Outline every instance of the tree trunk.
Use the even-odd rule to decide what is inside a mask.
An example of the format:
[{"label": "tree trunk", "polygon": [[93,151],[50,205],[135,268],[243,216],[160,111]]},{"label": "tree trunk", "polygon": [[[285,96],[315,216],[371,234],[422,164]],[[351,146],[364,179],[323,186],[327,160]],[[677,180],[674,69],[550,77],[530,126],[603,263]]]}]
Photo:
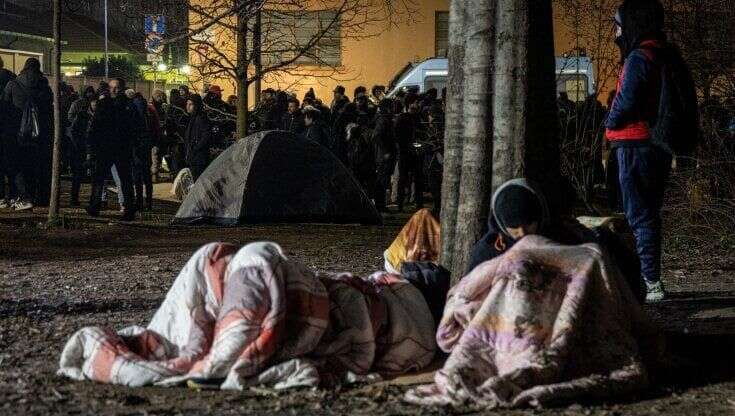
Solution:
[{"label": "tree trunk", "polygon": [[472,0],[467,2],[469,13],[466,21],[467,33],[466,49],[473,52],[465,54],[464,73],[465,83],[463,113],[464,136],[458,209],[451,271],[453,276],[460,277],[465,273],[472,248],[483,232],[488,215],[491,193],[490,174],[492,151],[492,134],[493,124],[492,109],[494,49],[495,16],[496,0]]},{"label": "tree trunk", "polygon": [[247,72],[248,68],[247,45],[248,21],[246,7],[241,7],[238,12],[237,21],[238,32],[237,35],[237,95],[238,99],[237,104],[237,131],[238,139],[246,137],[248,129],[248,76]]},{"label": "tree trunk", "polygon": [[447,105],[444,178],[442,193],[442,264],[449,269],[455,282],[465,274],[472,248],[481,236],[490,212],[491,192],[505,181],[518,177],[527,177],[540,183],[551,200],[553,209],[561,205],[559,163],[558,125],[555,98],[555,70],[551,0],[497,0],[453,0],[450,13],[450,72]]},{"label": "tree trunk", "polygon": [[450,8],[449,48],[448,52],[449,66],[449,75],[446,107],[444,153],[444,163],[442,189],[441,214],[441,229],[442,248],[440,256],[443,266],[452,271],[453,252],[455,231],[459,201],[459,193],[461,173],[463,130],[463,103],[464,81],[465,37],[466,6],[464,0],[452,0]]},{"label": "tree trunk", "polygon": [[560,185],[558,123],[555,99],[555,67],[553,39],[553,28],[551,0],[499,0],[498,5],[498,30],[496,38],[495,105],[494,155],[493,160],[493,190],[511,178],[526,177],[540,184],[544,190],[553,211],[557,213],[563,211]]},{"label": "tree trunk", "polygon": [[58,222],[59,214],[60,210],[59,206],[60,198],[60,165],[61,167],[60,153],[62,137],[61,106],[60,100],[61,68],[61,0],[54,0],[53,7],[53,31],[54,43],[52,69],[52,87],[54,95],[53,104],[53,114],[54,122],[52,160],[52,170],[48,220],[52,224]]},{"label": "tree trunk", "polygon": [[262,52],[261,48],[262,42],[261,36],[262,30],[261,10],[258,10],[255,17],[255,22],[253,30],[253,57],[255,74],[254,75],[254,101],[256,104],[260,103],[261,99],[262,65]]}]

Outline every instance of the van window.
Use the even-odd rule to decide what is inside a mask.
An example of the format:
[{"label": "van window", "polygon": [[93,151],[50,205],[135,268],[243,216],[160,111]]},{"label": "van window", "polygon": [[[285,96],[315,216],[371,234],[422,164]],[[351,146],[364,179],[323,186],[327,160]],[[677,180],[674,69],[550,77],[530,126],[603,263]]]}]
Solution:
[{"label": "van window", "polygon": [[586,98],[588,94],[589,78],[583,74],[559,74],[557,77],[557,93],[566,92],[570,100],[577,102],[583,102]]},{"label": "van window", "polygon": [[441,94],[442,89],[447,86],[447,76],[427,76],[424,81],[424,85],[425,89],[424,91],[434,88]]}]

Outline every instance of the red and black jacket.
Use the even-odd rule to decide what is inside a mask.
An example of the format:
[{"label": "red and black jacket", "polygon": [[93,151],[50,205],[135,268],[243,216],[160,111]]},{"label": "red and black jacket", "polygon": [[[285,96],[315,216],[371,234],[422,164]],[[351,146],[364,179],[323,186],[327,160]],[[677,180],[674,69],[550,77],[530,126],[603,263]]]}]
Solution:
[{"label": "red and black jacket", "polygon": [[664,46],[658,41],[654,40],[642,41],[639,47],[632,51],[625,61],[617,83],[617,93],[609,111],[605,125],[606,129],[606,136],[613,146],[633,146],[648,145],[652,139],[649,127],[656,119],[661,93],[661,67],[657,59],[657,51]]}]

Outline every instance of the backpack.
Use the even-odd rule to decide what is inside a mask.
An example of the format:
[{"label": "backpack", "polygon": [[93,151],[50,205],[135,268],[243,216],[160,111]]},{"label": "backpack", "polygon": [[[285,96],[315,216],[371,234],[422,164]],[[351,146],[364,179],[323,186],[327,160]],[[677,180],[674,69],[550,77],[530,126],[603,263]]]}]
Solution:
[{"label": "backpack", "polygon": [[19,144],[35,144],[41,135],[39,117],[39,112],[35,97],[31,94],[19,83],[16,84],[27,93],[27,100],[21,116],[21,120],[20,127],[18,131],[18,140]]},{"label": "backpack", "polygon": [[701,136],[699,120],[699,112],[695,87],[691,72],[678,51],[670,47],[655,51],[659,57],[661,73],[661,92],[656,120],[650,126],[651,135],[654,143],[672,155],[688,157],[693,155],[701,140]]}]

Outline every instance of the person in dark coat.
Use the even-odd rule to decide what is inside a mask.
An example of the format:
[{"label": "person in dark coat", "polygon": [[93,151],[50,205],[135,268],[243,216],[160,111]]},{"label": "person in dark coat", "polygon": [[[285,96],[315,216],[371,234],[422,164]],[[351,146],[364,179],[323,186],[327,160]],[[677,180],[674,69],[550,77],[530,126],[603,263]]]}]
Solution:
[{"label": "person in dark coat", "polygon": [[335,114],[333,113],[334,120],[331,133],[331,152],[340,159],[344,164],[348,164],[347,136],[348,132],[347,127],[351,124],[357,122],[358,117],[357,108],[354,103],[347,103],[339,113]]},{"label": "person in dark coat", "polygon": [[158,123],[157,117],[154,117],[155,109],[149,109],[149,105],[147,101],[140,93],[136,93],[132,99],[136,112],[136,116],[141,129],[137,130],[141,133],[134,148],[133,169],[133,174],[136,209],[141,212],[144,209],[152,210],[153,191],[151,170],[152,160],[151,156],[154,143],[157,141]]},{"label": "person in dark coat", "polygon": [[191,95],[187,102],[187,111],[190,116],[190,120],[186,130],[184,139],[186,147],[186,161],[192,173],[193,180],[196,181],[209,164],[211,137],[211,127],[209,119],[203,110],[203,103],[201,98],[197,95]]},{"label": "person in dark coat", "polygon": [[79,195],[80,187],[86,171],[84,164],[86,159],[87,149],[87,137],[91,121],[94,114],[93,104],[96,107],[98,97],[93,87],[89,86],[85,88],[82,96],[72,103],[68,113],[68,117],[70,125],[70,135],[69,158],[70,166],[72,174],[71,199],[71,206],[80,206]]},{"label": "person in dark coat", "polygon": [[421,159],[414,145],[418,137],[418,132],[421,123],[420,116],[420,110],[418,98],[414,93],[406,94],[404,111],[396,116],[395,122],[394,133],[399,151],[399,162],[398,207],[399,211],[403,210],[404,204],[413,184],[415,196],[415,201],[417,210],[423,208],[423,168]]},{"label": "person in dark coat", "polygon": [[[17,77],[14,73],[4,68],[4,62],[0,56],[0,209],[10,208],[11,203],[17,196],[17,192],[15,189],[15,185],[11,167],[12,155],[10,154],[12,147],[9,143],[10,138],[6,137],[7,133],[4,128],[9,111],[6,104],[2,99],[3,92],[7,84]],[[6,194],[6,182],[8,185],[8,191]]]},{"label": "person in dark coat", "polygon": [[[617,93],[612,103],[605,125],[607,138],[616,154],[618,166],[618,176],[626,218],[636,237],[637,249],[641,262],[641,272],[648,288],[647,301],[654,302],[665,299],[665,292],[660,279],[662,235],[661,214],[665,187],[668,180],[672,163],[672,155],[663,147],[653,143],[651,127],[656,124],[662,92],[662,68],[664,55],[678,56],[679,66],[684,66],[679,54],[667,41],[664,32],[664,8],[658,0],[625,0],[615,16],[617,42],[624,62],[617,86]],[[697,137],[690,137],[693,142]]]},{"label": "person in dark coat", "polygon": [[389,190],[391,177],[394,171],[397,155],[397,146],[394,135],[393,126],[393,117],[392,112],[393,104],[390,99],[382,99],[379,104],[374,128],[372,132],[373,140],[376,147],[376,155],[377,175],[375,195],[375,205],[379,212],[386,212],[386,191]]},{"label": "person in dark coat", "polygon": [[316,109],[312,107],[307,107],[303,110],[305,129],[303,136],[305,139],[313,141],[328,149],[331,147],[330,136],[327,128],[321,119],[322,114]]},{"label": "person in dark coat", "polygon": [[[32,209],[35,204],[44,206],[48,204],[50,189],[51,163],[51,139],[53,128],[53,95],[47,79],[42,75],[40,62],[35,58],[31,58],[26,61],[24,68],[16,79],[8,82],[4,90],[3,99],[7,104],[6,135],[14,163],[15,178],[19,201],[15,204],[14,209],[19,210],[25,210]],[[19,136],[23,112],[31,101],[36,105],[39,125],[39,136],[35,138]]]},{"label": "person in dark coat", "polygon": [[333,99],[330,108],[330,112],[332,117],[334,121],[342,111],[346,105],[350,103],[349,98],[345,94],[345,88],[339,84],[333,91]]},{"label": "person in dark coat", "polygon": [[300,104],[298,99],[292,97],[288,101],[288,109],[282,120],[282,130],[291,132],[299,136],[303,135],[305,129],[303,115],[300,108]]},{"label": "person in dark coat", "polygon": [[114,165],[120,179],[120,191],[123,196],[122,221],[130,221],[134,219],[136,211],[133,192],[132,171],[133,152],[136,146],[136,142],[140,134],[141,123],[133,102],[125,96],[125,81],[120,78],[109,81],[109,94],[100,99],[90,126],[87,143],[88,151],[88,165],[93,167],[92,191],[87,212],[92,216],[98,216],[100,211],[103,190],[107,176]]}]

